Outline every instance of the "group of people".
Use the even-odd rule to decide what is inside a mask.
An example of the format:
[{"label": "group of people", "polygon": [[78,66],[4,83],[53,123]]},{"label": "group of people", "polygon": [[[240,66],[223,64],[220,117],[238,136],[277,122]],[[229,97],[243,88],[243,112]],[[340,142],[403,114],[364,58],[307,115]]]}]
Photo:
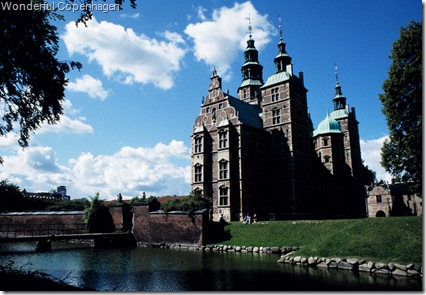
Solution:
[{"label": "group of people", "polygon": [[247,213],[243,218],[243,223],[246,224],[256,223],[257,221],[257,216],[255,213],[252,217],[250,214],[251,213]]},{"label": "group of people", "polygon": [[[245,224],[249,224],[258,222],[257,221],[257,216],[255,213],[252,217],[248,212],[243,218],[242,221]],[[220,213],[219,222],[224,223],[226,223],[226,221],[222,213],[221,215]]]}]

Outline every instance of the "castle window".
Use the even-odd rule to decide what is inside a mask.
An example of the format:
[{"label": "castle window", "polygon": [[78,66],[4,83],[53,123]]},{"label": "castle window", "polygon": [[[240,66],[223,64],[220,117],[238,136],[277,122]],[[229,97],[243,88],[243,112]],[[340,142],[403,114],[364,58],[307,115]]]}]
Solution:
[{"label": "castle window", "polygon": [[219,205],[222,206],[228,206],[228,193],[229,189],[227,187],[223,186],[219,188]]},{"label": "castle window", "polygon": [[272,102],[280,100],[279,99],[279,89],[278,87],[276,88],[271,89],[271,98]]},{"label": "castle window", "polygon": [[243,98],[246,98],[247,96],[247,91],[245,88],[243,91]]},{"label": "castle window", "polygon": [[227,135],[228,135],[227,131],[223,130],[219,131],[219,148],[222,149],[220,148],[225,148],[227,147],[228,139]]},{"label": "castle window", "polygon": [[324,138],[323,139],[323,146],[328,146],[328,138],[326,137]]},{"label": "castle window", "polygon": [[272,112],[272,120],[274,125],[277,124],[281,123],[280,122],[280,110],[278,109],[273,109]]},{"label": "castle window", "polygon": [[213,108],[212,111],[212,119],[214,123],[216,120],[216,108]]},{"label": "castle window", "polygon": [[381,195],[377,195],[376,198],[376,202],[378,203],[382,203],[382,196]]},{"label": "castle window", "polygon": [[198,197],[201,197],[202,195],[202,189],[201,189],[197,187],[197,188],[194,189],[194,195]]},{"label": "castle window", "polygon": [[227,179],[228,177],[228,161],[224,160],[221,160],[219,163],[219,179]]},{"label": "castle window", "polygon": [[194,143],[194,152],[197,153],[201,153],[202,151],[202,137],[198,136],[196,138],[195,136]]},{"label": "castle window", "polygon": [[330,161],[330,157],[331,156],[328,155],[324,156],[324,159],[325,163],[329,163]]},{"label": "castle window", "polygon": [[202,180],[202,165],[200,164],[196,164],[194,167],[194,182],[201,182]]},{"label": "castle window", "polygon": [[223,105],[222,103],[219,103],[219,109],[222,109]]}]

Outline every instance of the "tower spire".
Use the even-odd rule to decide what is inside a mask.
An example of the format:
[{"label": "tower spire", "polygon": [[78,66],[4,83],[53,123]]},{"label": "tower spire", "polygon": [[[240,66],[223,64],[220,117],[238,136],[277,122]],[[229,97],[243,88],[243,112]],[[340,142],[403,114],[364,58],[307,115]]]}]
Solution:
[{"label": "tower spire", "polygon": [[336,81],[335,92],[335,96],[333,100],[335,110],[340,109],[344,109],[346,106],[346,99],[343,95],[341,90],[341,86],[339,85],[338,76],[338,72],[337,65],[335,62],[335,75]]},{"label": "tower spire", "polygon": [[274,60],[275,65],[277,73],[285,71],[287,71],[287,65],[291,65],[291,57],[287,54],[286,49],[286,44],[283,42],[282,31],[281,17],[279,17],[279,25],[280,39],[278,45],[278,52]]}]

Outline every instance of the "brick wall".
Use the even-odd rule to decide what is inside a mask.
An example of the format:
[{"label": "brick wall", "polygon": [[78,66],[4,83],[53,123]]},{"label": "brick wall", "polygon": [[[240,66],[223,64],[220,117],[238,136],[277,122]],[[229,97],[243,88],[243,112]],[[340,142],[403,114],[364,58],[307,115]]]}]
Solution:
[{"label": "brick wall", "polygon": [[164,213],[148,212],[148,205],[135,205],[133,208],[133,232],[136,239],[139,244],[155,245],[162,244],[170,245],[175,244],[196,245],[200,247],[203,243],[203,229],[208,219],[208,214],[207,210],[200,212],[195,212],[192,216],[188,216],[187,213]]},{"label": "brick wall", "polygon": [[68,233],[79,233],[84,229],[83,222],[84,215],[83,211],[74,211],[70,212],[20,212],[0,214],[0,232],[13,231],[17,231],[17,235],[32,235],[35,231],[38,234]]}]

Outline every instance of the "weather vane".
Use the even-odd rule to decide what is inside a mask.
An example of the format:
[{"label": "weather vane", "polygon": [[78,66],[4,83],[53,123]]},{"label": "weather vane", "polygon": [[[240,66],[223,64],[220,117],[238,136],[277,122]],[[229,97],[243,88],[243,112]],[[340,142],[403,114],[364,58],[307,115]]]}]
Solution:
[{"label": "weather vane", "polygon": [[335,64],[335,69],[336,83],[338,83],[338,68],[336,62]]},{"label": "weather vane", "polygon": [[281,16],[279,16],[279,27],[280,39],[282,39],[282,27],[281,20]]},{"label": "weather vane", "polygon": [[248,17],[246,17],[246,21],[247,19],[249,23],[249,27],[250,39],[252,36],[252,29],[251,22],[250,13]]}]

